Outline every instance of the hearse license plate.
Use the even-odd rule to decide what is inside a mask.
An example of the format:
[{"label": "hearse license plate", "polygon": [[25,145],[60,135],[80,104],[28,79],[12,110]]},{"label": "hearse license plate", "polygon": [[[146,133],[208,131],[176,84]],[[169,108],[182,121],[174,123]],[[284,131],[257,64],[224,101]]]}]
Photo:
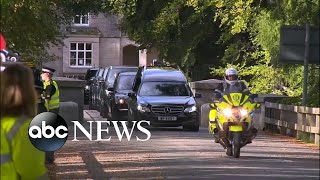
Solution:
[{"label": "hearse license plate", "polygon": [[159,115],[158,120],[167,121],[173,121],[177,120],[177,117],[173,116],[160,116]]}]

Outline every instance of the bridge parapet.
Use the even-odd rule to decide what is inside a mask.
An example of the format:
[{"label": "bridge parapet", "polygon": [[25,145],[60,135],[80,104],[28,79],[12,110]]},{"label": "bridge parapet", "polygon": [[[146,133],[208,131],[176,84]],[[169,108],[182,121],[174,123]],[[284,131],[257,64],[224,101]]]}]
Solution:
[{"label": "bridge parapet", "polygon": [[310,139],[310,141],[318,145],[319,145],[320,135],[319,137],[320,131],[320,108],[314,108],[310,107],[289,105],[273,103],[269,102],[265,102],[262,108],[264,109],[260,112],[265,112],[259,115],[264,119],[264,125],[266,129],[278,131],[280,134],[287,135],[295,137],[300,137],[303,133],[307,133]]}]

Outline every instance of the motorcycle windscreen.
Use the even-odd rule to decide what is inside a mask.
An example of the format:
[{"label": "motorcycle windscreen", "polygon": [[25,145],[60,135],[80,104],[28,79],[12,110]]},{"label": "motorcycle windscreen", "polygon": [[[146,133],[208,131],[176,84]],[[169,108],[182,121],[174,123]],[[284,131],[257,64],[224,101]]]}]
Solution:
[{"label": "motorcycle windscreen", "polygon": [[252,112],[256,107],[257,104],[256,103],[252,103],[249,101],[248,101],[244,103],[243,106],[244,109],[247,109],[248,112]]},{"label": "motorcycle windscreen", "polygon": [[248,98],[248,96],[242,93],[228,93],[230,94],[226,94],[225,93],[224,98],[230,105],[236,106],[239,106],[243,104]]}]

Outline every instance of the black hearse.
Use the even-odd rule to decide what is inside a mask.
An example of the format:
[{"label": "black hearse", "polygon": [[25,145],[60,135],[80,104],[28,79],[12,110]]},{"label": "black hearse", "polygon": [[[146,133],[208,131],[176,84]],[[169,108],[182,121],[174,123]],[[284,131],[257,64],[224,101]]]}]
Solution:
[{"label": "black hearse", "polygon": [[[199,126],[198,111],[196,107],[196,103],[195,98],[189,86],[186,78],[182,72],[173,68],[147,67],[140,67],[137,73],[133,87],[133,91],[128,94],[129,98],[128,107],[128,124],[132,127],[132,121],[149,120],[152,126],[169,127],[176,127],[183,126],[183,130],[199,131]],[[202,95],[198,94],[195,96],[199,97]]]}]

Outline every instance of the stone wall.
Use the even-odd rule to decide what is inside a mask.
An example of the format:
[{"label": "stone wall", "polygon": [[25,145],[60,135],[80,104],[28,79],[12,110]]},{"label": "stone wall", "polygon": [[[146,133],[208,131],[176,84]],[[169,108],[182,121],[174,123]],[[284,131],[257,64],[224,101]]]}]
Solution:
[{"label": "stone wall", "polygon": [[121,55],[120,38],[113,38],[104,37],[100,38],[100,66],[98,67],[105,67],[113,65],[120,65],[121,62],[120,61]]},{"label": "stone wall", "polygon": [[91,15],[89,21],[89,26],[92,27],[97,27],[101,33],[103,37],[121,37],[121,32],[119,29],[120,18],[118,16],[114,15],[110,15],[106,16],[102,13],[100,13],[96,16]]},{"label": "stone wall", "polygon": [[199,110],[200,114],[199,119],[200,117],[200,126],[203,127],[208,127],[208,116],[209,110],[210,108],[209,103],[212,102],[213,92],[218,86],[219,83],[223,82],[223,81],[215,79],[209,79],[207,80],[198,81],[194,82],[191,82],[190,85],[191,88],[193,93],[199,93],[203,96],[200,98],[196,98],[197,103],[197,107]]},{"label": "stone wall", "polygon": [[[60,102],[73,102],[78,104],[78,112],[75,112],[79,114],[77,115],[74,116],[79,118],[78,119],[78,120],[81,124],[83,121],[84,99],[84,91],[85,81],[74,79],[62,77],[55,77],[53,78],[57,83],[59,88],[60,96]],[[75,113],[71,108],[69,113]],[[64,112],[67,112],[65,109]]]}]

